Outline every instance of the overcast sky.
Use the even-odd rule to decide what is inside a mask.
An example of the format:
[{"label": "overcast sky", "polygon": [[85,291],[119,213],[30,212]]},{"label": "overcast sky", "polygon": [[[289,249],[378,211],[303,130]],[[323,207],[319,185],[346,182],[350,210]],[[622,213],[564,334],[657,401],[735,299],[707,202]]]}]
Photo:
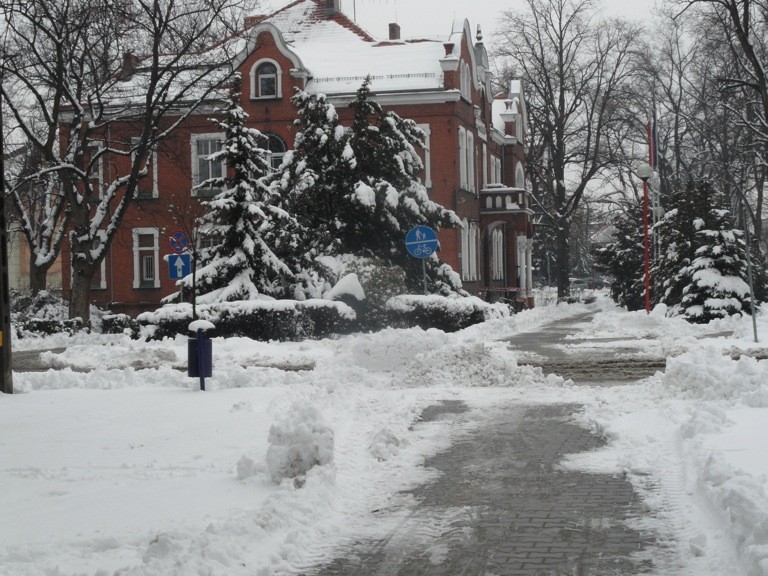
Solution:
[{"label": "overcast sky", "polygon": [[[487,41],[497,25],[499,11],[520,8],[522,4],[521,0],[341,0],[342,10],[352,19],[355,15],[358,23],[376,38],[386,38],[388,34],[388,23],[393,22],[400,23],[403,38],[422,36],[447,35],[455,18],[468,19],[474,33],[477,24],[481,25]],[[647,19],[657,0],[602,0],[607,14],[636,19]],[[287,4],[293,0],[264,0],[266,5],[276,9]]]}]

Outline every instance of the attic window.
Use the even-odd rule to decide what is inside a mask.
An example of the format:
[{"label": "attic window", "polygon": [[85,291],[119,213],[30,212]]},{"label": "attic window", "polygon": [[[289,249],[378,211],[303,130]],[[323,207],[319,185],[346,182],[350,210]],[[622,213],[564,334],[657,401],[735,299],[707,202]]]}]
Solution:
[{"label": "attic window", "polygon": [[281,83],[281,70],[277,62],[270,59],[264,59],[255,63],[251,69],[250,75],[251,87],[251,99],[264,99],[279,98],[282,96]]}]

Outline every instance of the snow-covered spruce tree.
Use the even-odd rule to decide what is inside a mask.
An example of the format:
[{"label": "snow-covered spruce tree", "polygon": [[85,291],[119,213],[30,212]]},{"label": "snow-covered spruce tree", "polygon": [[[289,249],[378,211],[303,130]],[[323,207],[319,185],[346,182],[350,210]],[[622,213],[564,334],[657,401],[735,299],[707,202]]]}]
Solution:
[{"label": "snow-covered spruce tree", "polygon": [[[298,108],[298,130],[294,150],[288,154],[273,185],[287,202],[287,208],[298,220],[303,241],[299,243],[300,254],[283,258],[295,269],[304,264],[300,278],[305,286],[324,277],[325,271],[317,258],[347,254],[380,259],[403,268],[406,272],[409,287],[421,290],[421,265],[406,254],[404,240],[409,228],[419,224],[438,227],[459,225],[456,215],[431,200],[417,176],[423,167],[415,148],[423,145],[424,134],[413,122],[381,109],[371,98],[370,81],[366,80],[350,107],[355,111],[352,127],[346,128],[340,124],[335,108],[323,96],[298,91],[292,101]],[[460,281],[450,268],[435,258],[428,261],[429,288],[435,292],[460,291]]]},{"label": "snow-covered spruce tree", "polygon": [[[404,243],[405,235],[415,225],[425,225],[435,228],[459,226],[461,222],[455,214],[429,199],[427,191],[417,176],[424,168],[416,149],[423,146],[425,135],[412,120],[403,119],[393,112],[385,112],[373,98],[368,77],[363,83],[350,107],[354,110],[354,118],[350,130],[350,143],[356,162],[354,169],[354,189],[347,192],[344,212],[339,215],[347,223],[343,230],[342,242],[353,253],[375,256],[402,267],[406,272],[406,282],[412,290],[421,290],[421,262],[407,254]],[[460,282],[457,275],[435,255],[427,261],[430,290],[436,292],[460,290]]]},{"label": "snow-covered spruce tree", "polygon": [[320,297],[326,280],[323,266],[318,264],[318,257],[343,252],[339,230],[343,225],[337,214],[344,192],[352,187],[352,169],[355,163],[354,156],[348,142],[348,132],[340,123],[335,108],[327,100],[324,94],[311,94],[298,90],[291,100],[298,110],[298,117],[294,122],[298,129],[293,150],[287,152],[279,171],[272,176],[271,191],[280,196],[286,208],[295,218],[290,241],[278,243],[278,255],[294,274],[294,283],[286,292],[286,297]]},{"label": "snow-covered spruce tree", "polygon": [[[269,235],[273,242],[281,239],[280,230],[290,229],[290,217],[278,204],[278,196],[264,183],[270,169],[266,151],[258,144],[264,139],[259,131],[245,126],[247,115],[240,106],[240,79],[236,78],[230,90],[230,101],[223,120],[214,120],[226,134],[223,149],[210,157],[211,161],[225,161],[228,171],[227,175],[202,182],[200,188],[222,188],[221,192],[205,204],[209,210],[199,221],[200,235],[205,247],[200,250],[200,264],[196,271],[196,292],[198,302],[230,301],[252,299],[263,293],[270,294],[281,291],[282,281],[292,274],[264,238]],[[179,282],[180,287],[192,288],[192,277],[188,276]]]},{"label": "snow-covered spruce tree", "polygon": [[735,228],[727,198],[706,181],[694,187],[695,204],[704,215],[694,220],[696,243],[695,256],[689,267],[690,282],[684,290],[680,310],[683,317],[692,322],[702,323],[739,313],[750,313],[750,296],[745,252],[746,247],[742,239],[742,231]]},{"label": "snow-covered spruce tree", "polygon": [[696,241],[696,231],[694,224],[697,214],[696,197],[693,183],[689,183],[685,189],[673,192],[667,199],[667,210],[662,219],[656,224],[655,231],[659,240],[660,250],[653,264],[651,275],[654,285],[652,296],[654,303],[666,303],[669,315],[677,315],[682,301],[684,288],[690,284],[690,265],[695,255]]},{"label": "snow-covered spruce tree", "polygon": [[643,271],[644,259],[643,233],[641,216],[639,206],[630,211],[627,211],[615,220],[614,224],[616,228],[616,241],[595,250],[595,266],[600,272],[613,278],[610,289],[611,295],[614,301],[630,310],[641,310],[644,306],[644,276]]}]

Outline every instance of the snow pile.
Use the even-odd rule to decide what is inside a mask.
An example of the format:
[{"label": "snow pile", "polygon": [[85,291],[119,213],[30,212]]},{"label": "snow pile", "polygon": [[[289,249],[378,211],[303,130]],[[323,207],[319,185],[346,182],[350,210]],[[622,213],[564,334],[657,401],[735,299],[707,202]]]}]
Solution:
[{"label": "snow pile", "polygon": [[376,433],[369,448],[369,453],[379,461],[387,461],[398,455],[403,441],[389,429],[384,429]]},{"label": "snow pile", "polygon": [[579,333],[578,338],[595,337],[624,337],[641,339],[667,337],[687,337],[714,331],[711,327],[704,325],[693,325],[679,317],[670,318],[666,316],[668,309],[664,304],[659,304],[653,308],[650,314],[643,311],[628,312],[617,307],[599,312],[585,329]]},{"label": "snow pile", "polygon": [[564,380],[554,375],[545,377],[540,368],[518,365],[515,356],[504,343],[486,342],[469,342],[426,349],[416,355],[406,368],[402,382],[406,386],[512,386],[548,384],[553,385],[562,384]]},{"label": "snow pile", "polygon": [[437,329],[423,330],[419,328],[405,329],[398,329],[388,328],[377,333],[367,334],[359,334],[341,339],[337,345],[338,349],[336,357],[331,361],[335,366],[342,365],[354,365],[372,371],[390,371],[407,365],[419,354],[424,351],[439,349],[451,342],[451,336]]},{"label": "snow pile", "polygon": [[287,478],[303,478],[309,470],[316,466],[324,466],[333,462],[334,442],[334,431],[326,425],[318,409],[307,401],[294,403],[286,418],[272,425],[268,436],[269,447],[266,458],[267,470],[272,480],[277,483]]},{"label": "snow pile", "polygon": [[741,403],[754,407],[768,407],[768,361],[755,359],[748,356],[742,356],[736,359],[724,355],[719,349],[699,348],[667,360],[666,370],[661,379],[661,384],[673,396],[688,399],[726,401],[730,404]]},{"label": "snow pile", "polygon": [[60,353],[49,351],[41,352],[40,359],[42,364],[52,369],[58,369],[69,368],[75,370],[91,370],[102,369],[113,364],[117,354],[123,367],[136,369],[159,368],[163,366],[180,364],[182,360],[174,348],[142,345],[138,343],[128,349],[111,346],[103,346],[73,345]]},{"label": "snow pile", "polygon": [[365,293],[356,273],[351,273],[342,277],[334,286],[331,290],[324,294],[324,298],[331,300],[338,300],[347,295],[352,297],[356,300],[361,301],[365,299]]}]

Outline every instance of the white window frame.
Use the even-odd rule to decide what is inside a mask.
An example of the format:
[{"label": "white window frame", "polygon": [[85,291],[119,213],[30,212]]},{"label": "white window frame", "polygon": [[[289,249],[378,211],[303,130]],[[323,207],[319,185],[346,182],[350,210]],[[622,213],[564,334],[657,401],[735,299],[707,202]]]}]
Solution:
[{"label": "white window frame", "polygon": [[467,189],[467,165],[466,142],[466,131],[464,127],[459,127],[458,131],[459,151],[458,149],[459,159],[460,185],[460,189]]},{"label": "white window frame", "polygon": [[462,280],[469,280],[469,256],[470,251],[469,234],[470,234],[468,221],[465,217],[462,221],[461,244],[461,274]]},{"label": "white window frame", "polygon": [[[92,286],[92,288],[101,289],[106,289],[107,285],[106,280],[106,255],[101,259],[100,268],[100,280],[98,286]],[[100,230],[96,232],[96,236],[94,240],[97,238],[100,239],[100,245],[106,242],[107,234],[105,230]]]},{"label": "white window frame", "polygon": [[479,236],[479,228],[477,222],[470,222],[469,227],[469,280],[474,281],[478,280],[478,258]]},{"label": "white window frame", "polygon": [[[105,185],[104,176],[104,161],[105,155],[101,154],[98,159],[96,173],[96,178],[91,177],[89,180],[96,181],[97,191],[97,197],[101,199],[103,198]],[[89,154],[88,163],[90,164],[93,158],[93,154],[90,150],[95,150],[97,154],[104,149],[104,143],[98,140],[94,140],[88,144]]]},{"label": "white window frame", "polygon": [[483,142],[482,147],[482,156],[483,160],[482,177],[482,187],[486,188],[489,182],[488,175],[488,157],[487,144]]},{"label": "white window frame", "polygon": [[501,172],[502,163],[500,158],[493,155],[491,159],[492,161],[492,170],[491,183],[502,183]]},{"label": "white window frame", "polygon": [[491,234],[492,269],[492,280],[504,280],[504,236],[501,227],[496,227]]},{"label": "white window frame", "polygon": [[471,192],[476,192],[477,184],[476,186],[475,163],[475,152],[474,135],[470,130],[466,130],[466,136],[467,140],[466,145],[467,161],[467,190]]},{"label": "white window frame", "polygon": [[417,127],[421,129],[425,133],[424,148],[424,185],[427,189],[432,187],[431,172],[431,129],[429,123],[417,124]]},{"label": "white window frame", "polygon": [[[199,194],[199,190],[196,190],[196,186],[200,183],[200,179],[198,162],[197,145],[198,141],[203,140],[219,140],[223,144],[225,140],[225,133],[200,133],[191,135],[191,154],[192,196],[210,196],[210,194]],[[222,175],[226,177],[226,164],[222,158],[221,165]]]},{"label": "white window frame", "polygon": [[478,222],[469,222],[465,217],[462,221],[462,230],[461,241],[462,245],[461,264],[461,276],[463,281],[477,281],[479,278],[478,269],[479,235],[480,237]]},{"label": "white window frame", "polygon": [[[283,138],[277,134],[272,132],[262,133],[262,134],[267,140],[267,161],[272,171],[276,171],[282,163],[283,158],[287,152],[288,148],[287,144]],[[284,150],[283,152],[279,153],[274,152],[269,149],[271,138],[279,139],[283,146]],[[279,163],[275,161],[279,159]]]},{"label": "white window frame", "polygon": [[462,62],[460,65],[460,92],[463,98],[464,98],[471,103],[472,99],[472,79],[471,68],[468,63]]},{"label": "white window frame", "polygon": [[[151,193],[150,198],[158,198],[159,196],[158,176],[157,159],[157,153],[155,149],[152,149],[149,154],[147,161],[148,165],[148,175],[144,178],[149,178],[152,184]],[[140,140],[139,138],[131,138],[131,145],[132,150],[131,155],[131,161],[134,162],[136,154],[133,150]],[[147,196],[142,196],[137,194],[137,197],[142,198],[147,198]],[[141,185],[141,178],[136,188]]]},{"label": "white window frame", "polygon": [[[132,231],[133,247],[133,266],[134,272],[133,285],[133,289],[146,288],[150,286],[142,286],[142,279],[143,253],[151,250],[154,261],[154,276],[151,288],[160,288],[159,259],[159,228],[134,228]],[[153,235],[153,247],[139,247],[139,237],[143,235]]]},{"label": "white window frame", "polygon": [[516,170],[515,183],[515,188],[525,189],[525,179],[524,170],[522,166],[522,163],[518,163]]},{"label": "white window frame", "polygon": [[[254,63],[250,70],[249,76],[250,78],[250,100],[269,100],[282,98],[282,70],[278,62],[270,58],[262,58]],[[276,69],[276,94],[272,95],[266,95],[262,96],[260,93],[260,87],[258,83],[258,79],[257,72],[258,68],[265,64],[272,64]]]}]

